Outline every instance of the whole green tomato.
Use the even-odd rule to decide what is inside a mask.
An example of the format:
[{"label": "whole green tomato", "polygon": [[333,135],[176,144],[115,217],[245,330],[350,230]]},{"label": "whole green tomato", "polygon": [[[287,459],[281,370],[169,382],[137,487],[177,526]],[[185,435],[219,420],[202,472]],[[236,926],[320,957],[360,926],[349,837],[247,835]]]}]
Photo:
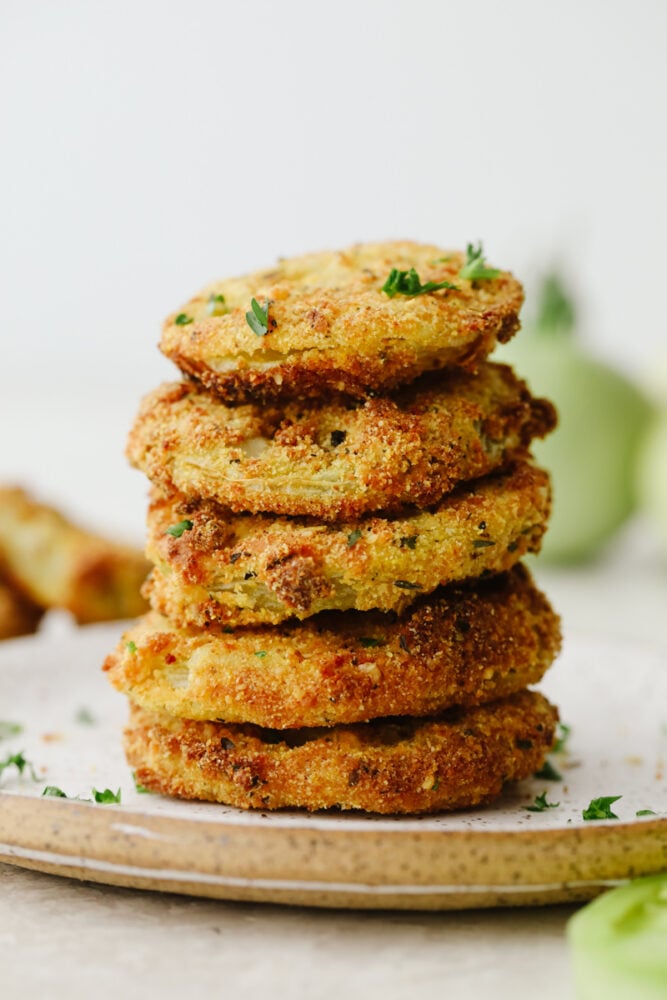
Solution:
[{"label": "whole green tomato", "polygon": [[576,339],[574,310],[557,277],[551,276],[544,283],[538,316],[509,346],[500,360],[511,360],[520,376],[525,378],[534,394],[549,397],[559,410],[559,426],[545,441],[534,442],[533,452],[538,463],[551,472],[554,496],[553,514],[542,548],[544,559],[556,562],[576,562],[591,558],[610,540],[637,505],[636,469],[641,441],[652,416],[652,407],[643,394],[630,380],[609,366],[586,354]]}]

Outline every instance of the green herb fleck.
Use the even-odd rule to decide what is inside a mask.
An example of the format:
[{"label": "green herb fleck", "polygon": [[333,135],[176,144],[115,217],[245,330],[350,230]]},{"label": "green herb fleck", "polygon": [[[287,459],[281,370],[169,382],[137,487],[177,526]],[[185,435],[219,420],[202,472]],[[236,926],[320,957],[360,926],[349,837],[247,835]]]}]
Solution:
[{"label": "green herb fleck", "polygon": [[552,764],[549,760],[546,760],[542,768],[537,772],[535,772],[534,777],[550,781],[562,781],[562,776]]},{"label": "green herb fleck", "polygon": [[553,752],[556,753],[564,752],[569,737],[571,733],[571,727],[564,723],[558,723],[558,735],[553,748]]},{"label": "green herb fleck", "polygon": [[262,337],[266,336],[268,332],[269,322],[268,317],[269,303],[268,298],[265,302],[264,308],[262,308],[254,297],[251,300],[251,311],[246,312],[246,319],[248,324],[256,335]]},{"label": "green herb fleck", "polygon": [[373,637],[359,637],[358,641],[362,647],[367,648],[371,648],[384,646],[386,644],[383,640]]},{"label": "green herb fleck", "polygon": [[140,794],[151,794],[150,789],[149,789],[138,782],[135,772],[132,772],[132,776],[136,792]]},{"label": "green herb fleck", "polygon": [[485,548],[494,546],[496,544],[495,541],[486,539],[474,539],[472,543],[473,548]]},{"label": "green herb fleck", "polygon": [[400,547],[402,548],[406,547],[411,550],[414,550],[416,546],[418,535],[412,535],[410,536],[404,536],[400,538]]},{"label": "green herb fleck", "polygon": [[18,772],[22,775],[24,770],[28,769],[33,780],[37,781],[39,780],[34,770],[33,764],[26,759],[23,752],[8,755],[3,761],[0,761],[0,777],[8,767],[13,766],[17,768]]},{"label": "green herb fleck", "polygon": [[607,797],[602,797],[591,800],[588,807],[581,812],[584,820],[618,819],[618,816],[610,808],[613,803],[619,800],[622,796],[611,796]]},{"label": "green herb fleck", "polygon": [[499,269],[489,268],[486,264],[484,258],[482,242],[478,242],[477,246],[468,243],[466,253],[466,260],[458,275],[462,278],[473,281],[480,280],[488,280],[496,278],[500,273]]},{"label": "green herb fleck", "polygon": [[265,650],[259,650],[254,652],[254,655],[259,658],[263,658],[267,656],[267,651]]},{"label": "green herb fleck", "polygon": [[83,725],[92,725],[96,724],[96,719],[90,711],[87,708],[83,707],[77,711],[75,718],[76,722]]},{"label": "green herb fleck", "polygon": [[126,643],[126,648],[130,654],[136,654],[137,650],[136,644],[132,639]]},{"label": "green herb fleck", "polygon": [[353,547],[356,543],[362,536],[362,533],[360,529],[356,529],[347,535],[347,543],[348,547]]},{"label": "green herb fleck", "polygon": [[44,788],[42,792],[42,797],[50,797],[63,798],[67,799],[68,797],[64,791],[57,786],[49,785]]},{"label": "green herb fleck", "polygon": [[395,586],[401,589],[412,590],[423,590],[422,586],[416,583],[408,581],[402,580],[397,580],[393,582]]},{"label": "green herb fleck", "polygon": [[0,740],[8,739],[14,736],[21,734],[24,728],[20,724],[7,721],[0,721]]},{"label": "green herb fleck", "polygon": [[225,314],[227,311],[225,296],[222,294],[216,294],[212,293],[209,297],[207,305],[207,311],[209,315],[218,316]]},{"label": "green herb fleck", "polygon": [[114,793],[111,789],[107,788],[101,791],[100,791],[92,787],[91,792],[93,797],[92,801],[99,804],[112,804],[110,803],[120,804],[121,800],[121,790],[120,788]]},{"label": "green herb fleck", "polygon": [[408,271],[392,268],[389,275],[381,289],[388,297],[392,298],[399,294],[410,297],[428,293],[441,289],[449,289],[456,290],[457,286],[448,281],[437,282],[429,281],[422,284],[416,271],[413,267]]},{"label": "green herb fleck", "polygon": [[650,809],[641,809],[636,812],[636,816],[641,817],[639,816],[656,815],[658,814],[654,811]]},{"label": "green herb fleck", "polygon": [[166,529],[165,534],[168,534],[175,538],[180,538],[184,532],[192,529],[193,523],[191,520],[185,519]]},{"label": "green herb fleck", "polygon": [[560,806],[560,802],[554,803],[547,802],[547,794],[546,790],[540,795],[536,796],[533,805],[523,807],[525,810],[533,812],[542,812],[551,808],[556,808]]},{"label": "green herb fleck", "polygon": [[184,313],[179,313],[175,318],[174,323],[179,326],[183,326],[188,325],[194,322],[193,318],[188,315]]}]

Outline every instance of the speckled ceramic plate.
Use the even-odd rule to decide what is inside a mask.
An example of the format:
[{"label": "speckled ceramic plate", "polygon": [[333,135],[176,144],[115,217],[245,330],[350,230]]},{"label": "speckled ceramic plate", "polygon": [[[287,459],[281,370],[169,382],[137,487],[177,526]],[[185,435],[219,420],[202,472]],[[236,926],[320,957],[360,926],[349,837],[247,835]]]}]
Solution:
[{"label": "speckled ceramic plate", "polygon": [[[1,729],[0,761],[20,751],[33,763],[37,780],[9,765],[0,776],[0,861],[96,882],[220,898],[360,908],[452,909],[586,900],[604,887],[634,876],[667,868],[667,658],[653,649],[570,636],[563,654],[542,685],[571,729],[565,750],[551,758],[562,780],[531,779],[511,788],[494,808],[423,818],[378,818],[357,814],[249,813],[216,805],[182,802],[137,792],[121,751],[121,732],[127,707],[100,672],[100,664],[121,631],[117,624],[71,630],[62,624],[35,637],[3,643],[0,649],[0,721],[22,726],[20,734]],[[57,785],[70,796],[90,797],[92,788],[121,790],[121,805],[104,805],[41,796],[45,785]],[[621,795],[613,807],[619,819],[584,821],[582,811],[594,797]],[[557,807],[535,813],[525,808],[544,792]]]}]

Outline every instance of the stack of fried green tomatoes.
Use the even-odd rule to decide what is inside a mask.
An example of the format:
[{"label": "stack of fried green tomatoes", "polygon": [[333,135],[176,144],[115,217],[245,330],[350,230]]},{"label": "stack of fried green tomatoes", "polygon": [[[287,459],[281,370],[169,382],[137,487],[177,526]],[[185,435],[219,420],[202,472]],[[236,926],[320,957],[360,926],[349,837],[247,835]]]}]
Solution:
[{"label": "stack of fried green tomatoes", "polygon": [[480,245],[457,252],[411,242],[384,242],[282,260],[268,270],[212,284],[166,320],[160,348],[182,370],[182,380],[160,386],[144,400],[129,438],[128,457],[151,480],[147,552],[153,568],[145,589],[152,609],[129,630],[104,665],[111,681],[132,703],[124,747],[138,782],[152,791],[264,810],[286,808],[357,810],[387,814],[427,813],[488,804],[500,795],[505,782],[526,778],[540,768],[552,744],[557,711],[533,686],[556,657],[560,642],[559,621],[520,560],[539,549],[550,510],[549,476],[530,461],[530,442],[552,431],[557,417],[549,401],[534,398],[510,367],[487,360],[496,345],[516,333],[523,289],[511,274],[487,266]]}]

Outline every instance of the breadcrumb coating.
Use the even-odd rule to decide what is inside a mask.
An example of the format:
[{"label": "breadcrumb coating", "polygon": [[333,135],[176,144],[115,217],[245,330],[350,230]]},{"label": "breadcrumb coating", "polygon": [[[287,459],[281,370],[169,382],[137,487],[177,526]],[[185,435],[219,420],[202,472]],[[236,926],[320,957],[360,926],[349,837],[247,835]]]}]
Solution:
[{"label": "breadcrumb coating", "polygon": [[[498,342],[507,342],[518,328],[523,292],[520,283],[507,271],[490,280],[472,281],[459,277],[466,255],[434,246],[405,241],[359,244],[342,251],[314,253],[279,261],[274,267],[209,285],[165,320],[160,348],[184,372],[194,376],[228,402],[286,397],[320,396],[332,391],[360,397],[410,382],[423,372],[455,365],[473,371]],[[382,289],[393,268],[408,271],[414,267],[422,283],[448,281],[457,287],[411,296],[388,296]],[[264,334],[256,332],[246,319],[253,298],[268,311]]]},{"label": "breadcrumb coating", "polygon": [[441,590],[413,604],[402,617],[376,612],[329,612],[302,623],[240,630],[230,635],[181,630],[153,611],[126,632],[104,666],[113,685],[145,710],[196,720],[246,722],[277,729],[356,723],[383,716],[432,716],[454,705],[473,705],[494,700],[538,682],[560,649],[559,619],[522,566],[506,575]]},{"label": "breadcrumb coating", "polygon": [[437,503],[460,482],[484,476],[527,449],[533,437],[542,437],[556,425],[555,409],[545,400],[532,398],[524,382],[516,378],[508,366],[484,363],[476,376],[460,372],[420,379],[409,389],[356,404],[339,400],[287,402],[283,406],[255,404],[228,407],[191,382],[164,385],[145,398],[129,438],[127,453],[130,461],[166,492],[178,491],[189,499],[214,499],[234,511],[267,512],[283,515],[309,515],[325,521],[356,517],[371,511],[395,512],[408,503],[423,507]]},{"label": "breadcrumb coating", "polygon": [[526,778],[540,768],[553,742],[557,711],[541,694],[525,691],[480,707],[450,710],[434,720],[396,718],[334,728],[279,731],[250,726],[180,720],[166,715],[153,716],[132,705],[130,722],[125,734],[126,755],[138,782],[153,791],[186,798],[221,802],[241,808],[276,809],[288,808],[361,810],[383,814],[418,814],[476,806],[498,798],[506,782]]},{"label": "breadcrumb coating", "polygon": [[[274,518],[268,515],[234,515],[210,502],[155,496],[149,510],[147,555],[156,565],[144,589],[153,607],[182,627],[200,627],[275,624],[293,616],[303,619],[324,610],[378,610],[401,612],[418,597],[444,584],[509,569],[528,552],[538,551],[550,507],[549,475],[524,461],[506,472],[461,487],[432,510],[412,512],[394,518],[368,517],[339,523],[320,523],[305,519]],[[168,532],[174,525],[190,525],[176,537]]]}]

